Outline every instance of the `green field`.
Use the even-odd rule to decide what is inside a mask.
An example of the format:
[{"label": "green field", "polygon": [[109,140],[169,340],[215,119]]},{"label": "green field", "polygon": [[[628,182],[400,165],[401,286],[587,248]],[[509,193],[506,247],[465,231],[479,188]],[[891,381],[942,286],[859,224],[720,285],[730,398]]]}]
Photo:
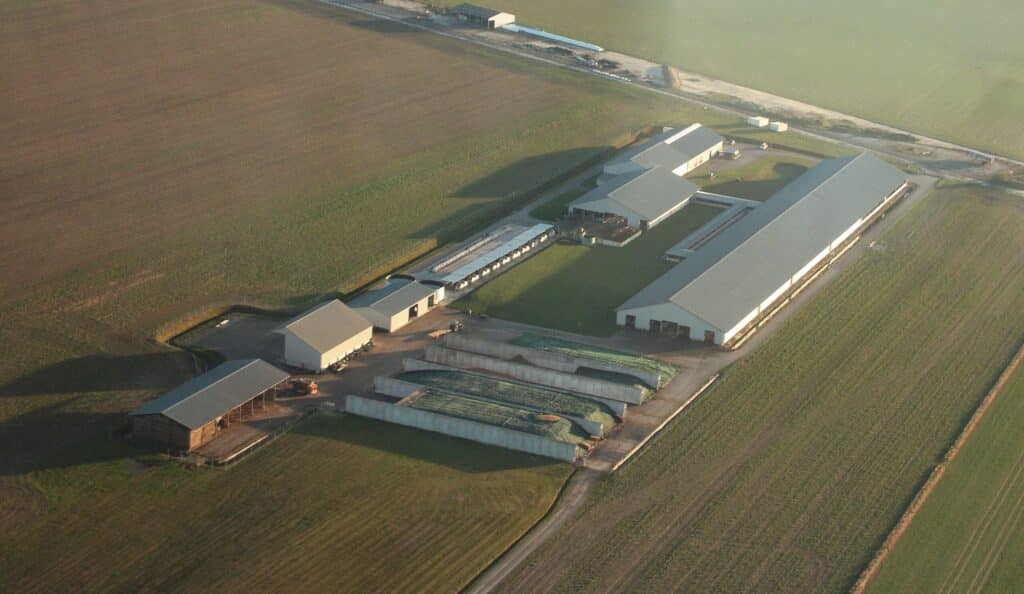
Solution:
[{"label": "green field", "polygon": [[704,205],[690,204],[632,242],[620,248],[559,243],[548,248],[483,286],[453,305],[458,308],[491,315],[500,318],[588,335],[609,336],[617,330],[614,310],[631,296],[669,269],[672,264],[661,259],[664,252],[720,213],[721,209]]},{"label": "green field", "polygon": [[927,593],[1024,592],[1024,435],[1024,370],[1018,370],[1000,393],[924,505],[882,565],[867,591],[871,593]]},{"label": "green field", "polygon": [[596,486],[585,508],[504,583],[504,591],[846,592],[1016,349],[1024,329],[1024,258],[1007,256],[1024,253],[1024,204],[1019,199],[969,186],[952,186],[936,191],[885,234],[876,247],[848,267],[753,353],[726,369],[723,379],[628,465]]},{"label": "green field", "polygon": [[545,513],[571,471],[571,466],[429,433],[353,417],[317,414],[229,470],[192,470],[144,456],[121,443],[101,440],[51,461],[47,468],[23,476],[11,485],[37,492],[35,504],[47,507],[46,515],[27,519],[16,535],[8,531],[0,541],[0,585],[4,591],[102,592],[123,591],[207,592],[220,589],[256,592],[321,591],[453,592],[459,590]]},{"label": "green field", "polygon": [[815,165],[813,161],[784,154],[773,153],[762,156],[752,163],[732,169],[721,170],[721,166],[717,167],[714,178],[704,174],[687,178],[705,191],[759,201],[767,200],[790,182]]},{"label": "green field", "polygon": [[925,0],[842,2],[812,2],[805,0],[721,2],[716,0],[623,2],[615,0],[484,0],[480,3],[516,14],[519,22],[596,43],[611,50],[625,52],[733,82],[990,151],[1024,159],[1024,37],[1018,33],[1024,19],[1024,4],[1016,0],[988,0],[939,4]]}]

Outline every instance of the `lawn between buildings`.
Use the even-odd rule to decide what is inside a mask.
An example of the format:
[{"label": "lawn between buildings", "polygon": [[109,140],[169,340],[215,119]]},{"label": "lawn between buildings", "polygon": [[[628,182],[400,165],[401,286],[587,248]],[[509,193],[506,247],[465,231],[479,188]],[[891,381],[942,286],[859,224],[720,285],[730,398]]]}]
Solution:
[{"label": "lawn between buildings", "polygon": [[149,591],[204,592],[222,589],[253,592],[327,591],[338,592],[458,592],[547,512],[572,470],[570,465],[426,432],[354,417],[320,413],[308,419],[227,471],[189,471],[118,442],[100,439],[49,461],[48,467],[15,479],[4,493],[35,491],[47,513],[0,540],[0,589],[9,592],[48,591]]},{"label": "lawn between buildings", "polygon": [[868,594],[897,593],[998,592],[1024,592],[1024,481],[1024,384],[1024,368],[1018,368],[983,418],[892,551],[867,589]]},{"label": "lawn between buildings", "polygon": [[1024,207],[1018,198],[973,186],[951,186],[935,191],[887,233],[877,245],[825,287],[757,350],[725,371],[723,379],[631,463],[598,485],[584,509],[503,583],[503,591],[723,591],[846,592],[1015,351],[1024,328],[1024,259],[1011,255],[1024,253]]},{"label": "lawn between buildings", "polygon": [[609,336],[616,331],[615,309],[631,296],[671,268],[672,264],[662,259],[664,252],[719,214],[722,209],[701,204],[690,204],[622,248],[561,243],[553,245],[499,276],[452,305],[457,308],[492,315],[499,318],[593,336]]},{"label": "lawn between buildings", "polygon": [[815,165],[814,161],[785,154],[765,154],[752,163],[734,169],[716,170],[714,178],[706,173],[687,178],[699,186],[704,191],[758,201],[766,201],[789,183]]}]

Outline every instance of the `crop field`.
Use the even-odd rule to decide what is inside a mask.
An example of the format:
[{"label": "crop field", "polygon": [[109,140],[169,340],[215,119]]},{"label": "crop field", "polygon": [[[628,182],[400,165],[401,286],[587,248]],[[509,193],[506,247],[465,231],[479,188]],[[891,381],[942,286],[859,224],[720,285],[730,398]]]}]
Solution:
[{"label": "crop field", "polygon": [[690,204],[621,249],[601,246],[587,247],[576,244],[555,244],[501,275],[454,304],[456,308],[484,313],[504,319],[594,336],[608,336],[616,331],[614,310],[631,296],[669,269],[672,265],[661,258],[665,251],[720,213],[722,209],[698,204]]},{"label": "crop field", "polygon": [[624,468],[595,485],[585,507],[503,584],[504,591],[543,591],[846,592],[1015,351],[1024,331],[1024,205],[1019,198],[971,186],[948,186],[932,193],[880,239],[878,244],[826,286],[758,349],[726,370],[722,380]]},{"label": "crop field", "polygon": [[732,125],[735,119],[635,90],[307,2],[240,0],[166,2],[105,0],[82,5],[45,1],[5,3],[0,9],[0,81],[0,205],[8,215],[0,220],[0,382],[0,467],[27,468],[38,457],[117,422],[123,412],[183,379],[193,370],[190,359],[151,340],[154,334],[162,340],[236,302],[297,311],[326,294],[351,290],[521,204],[532,189],[599,154],[644,126],[692,122]]},{"label": "crop field", "polygon": [[930,496],[885,561],[867,591],[871,593],[931,593],[1024,592],[1024,483],[1024,371],[1019,369],[1000,393]]},{"label": "crop field", "polygon": [[771,154],[760,157],[752,163],[734,169],[718,170],[713,178],[708,175],[691,176],[689,179],[705,191],[752,200],[762,201],[767,200],[789,183],[815,165],[813,161],[784,154]]},{"label": "crop field", "polygon": [[1016,0],[994,0],[937,4],[927,0],[839,2],[780,0],[731,2],[659,0],[626,3],[613,0],[484,0],[480,3],[514,13],[520,22],[703,74],[987,150],[1024,159],[1024,39],[1017,30],[1024,19],[1024,4]]},{"label": "crop field", "polygon": [[546,512],[571,470],[571,466],[434,434],[353,417],[316,415],[229,470],[189,470],[142,455],[122,443],[102,440],[53,460],[51,465],[18,480],[37,490],[48,513],[0,539],[0,588],[7,592],[50,591],[150,591],[203,592],[224,589],[258,592],[323,591],[417,591],[450,592],[459,590]]}]

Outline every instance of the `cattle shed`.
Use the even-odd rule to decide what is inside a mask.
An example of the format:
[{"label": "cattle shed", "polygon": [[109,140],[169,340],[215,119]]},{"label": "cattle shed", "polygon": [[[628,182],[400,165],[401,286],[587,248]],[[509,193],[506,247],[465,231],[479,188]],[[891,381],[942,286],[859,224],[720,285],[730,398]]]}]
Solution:
[{"label": "cattle shed", "polygon": [[418,317],[426,313],[441,303],[445,294],[443,286],[402,278],[388,278],[384,287],[369,290],[350,301],[348,305],[378,328],[390,332],[396,331]]},{"label": "cattle shed", "polygon": [[681,130],[669,128],[652,138],[628,150],[605,165],[603,171],[605,177],[631,173],[660,167],[668,170],[678,176],[686,175],[720,153],[724,145],[725,139],[715,131],[697,122]]},{"label": "cattle shed", "polygon": [[492,29],[496,29],[515,22],[515,15],[467,3],[463,3],[452,9],[452,13],[468,23],[472,25]]},{"label": "cattle shed", "polygon": [[573,201],[569,207],[570,215],[598,217],[621,216],[629,226],[644,229],[653,227],[685,206],[699,189],[696,185],[673,174],[665,168],[656,167],[652,169],[622,174],[590,191]]},{"label": "cattle shed", "polygon": [[289,379],[289,374],[260,359],[228,361],[205,373],[194,378],[132,412],[132,432],[135,437],[168,445],[179,451],[191,451],[210,441],[223,428],[261,412],[266,402],[275,399],[279,385]]},{"label": "cattle shed", "polygon": [[373,325],[363,316],[340,301],[335,299],[321,304],[293,319],[274,332],[284,334],[284,359],[287,364],[319,373],[368,344],[372,339]]},{"label": "cattle shed", "polygon": [[721,233],[631,298],[617,309],[617,322],[621,326],[672,334],[720,345],[725,344],[765,313],[805,277],[838,250],[907,187],[908,175],[868,153],[855,156],[826,160],[789,184],[762,205]]}]

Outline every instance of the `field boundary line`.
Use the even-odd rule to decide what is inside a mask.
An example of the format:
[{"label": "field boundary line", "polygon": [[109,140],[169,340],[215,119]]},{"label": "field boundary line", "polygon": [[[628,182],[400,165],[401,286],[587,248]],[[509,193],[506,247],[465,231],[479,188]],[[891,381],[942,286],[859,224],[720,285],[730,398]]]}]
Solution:
[{"label": "field boundary line", "polygon": [[716,373],[697,390],[657,427],[628,452],[624,457],[611,468],[610,473],[614,473],[627,462],[644,447],[673,420],[686,409],[715,383],[721,377],[721,373]]},{"label": "field boundary line", "polygon": [[869,583],[876,575],[896,544],[908,528],[944,475],[950,463],[954,461],[963,447],[1014,373],[1024,361],[1024,343],[1022,343],[1013,357],[998,377],[939,464],[934,468],[928,478],[915,495],[910,504],[885,539],[868,565],[861,574],[851,589],[849,594],[863,594]]},{"label": "field boundary line", "polygon": [[463,594],[486,594],[492,591],[530,555],[553,535],[573,514],[584,500],[587,492],[601,474],[587,468],[577,468],[564,483],[544,515],[459,591]]}]

